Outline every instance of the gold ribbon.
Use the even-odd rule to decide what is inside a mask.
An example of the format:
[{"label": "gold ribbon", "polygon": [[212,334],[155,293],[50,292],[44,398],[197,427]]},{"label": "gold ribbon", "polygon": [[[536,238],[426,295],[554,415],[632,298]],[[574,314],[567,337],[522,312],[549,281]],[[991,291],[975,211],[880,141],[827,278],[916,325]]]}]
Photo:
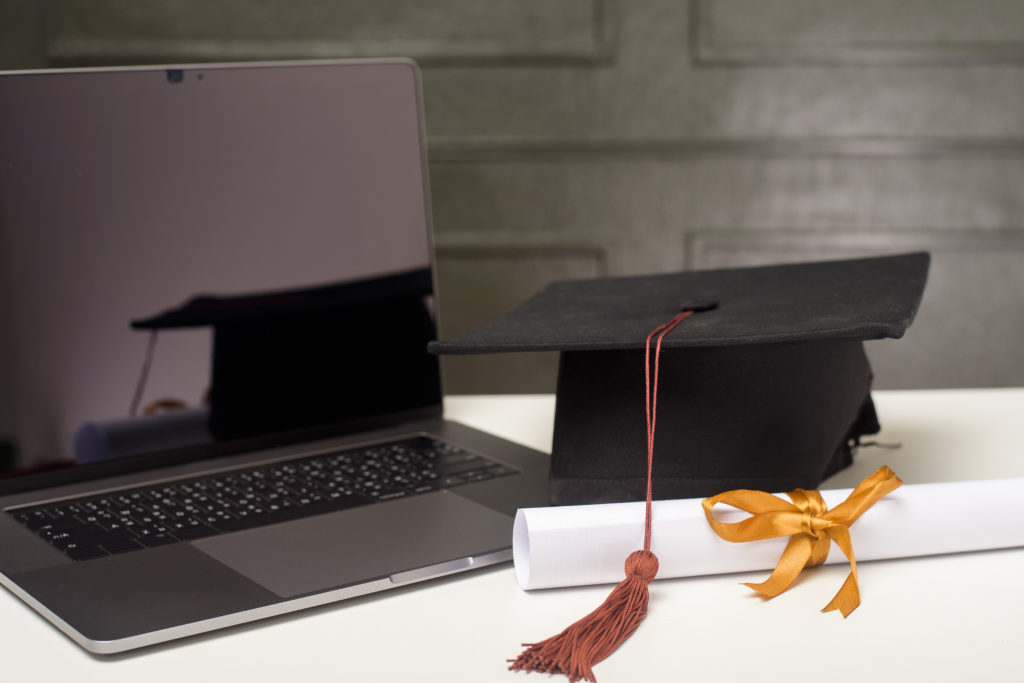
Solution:
[{"label": "gold ribbon", "polygon": [[[744,584],[768,599],[786,591],[804,568],[822,564],[828,556],[831,541],[835,542],[849,560],[851,571],[838,593],[822,611],[840,610],[844,617],[848,616],[860,603],[855,560],[848,528],[873,504],[902,484],[890,468],[882,467],[859,484],[844,501],[829,511],[819,492],[800,489],[787,493],[792,503],[768,493],[751,490],[728,491],[702,501],[706,517],[713,530],[723,539],[734,543],[786,536],[792,536],[771,575],[765,582]],[[751,517],[735,523],[723,523],[713,517],[712,508],[719,502],[750,513]]]}]

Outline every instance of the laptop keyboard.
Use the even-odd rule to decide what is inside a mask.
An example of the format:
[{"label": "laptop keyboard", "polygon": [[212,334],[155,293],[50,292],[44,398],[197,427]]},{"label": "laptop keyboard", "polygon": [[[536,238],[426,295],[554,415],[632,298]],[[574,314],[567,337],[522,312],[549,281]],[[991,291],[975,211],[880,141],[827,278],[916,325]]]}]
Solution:
[{"label": "laptop keyboard", "polygon": [[516,469],[492,461],[448,443],[427,437],[417,437],[396,442],[335,452],[187,480],[7,511],[11,515],[72,558],[79,561],[256,527],[422,493],[517,473]]}]

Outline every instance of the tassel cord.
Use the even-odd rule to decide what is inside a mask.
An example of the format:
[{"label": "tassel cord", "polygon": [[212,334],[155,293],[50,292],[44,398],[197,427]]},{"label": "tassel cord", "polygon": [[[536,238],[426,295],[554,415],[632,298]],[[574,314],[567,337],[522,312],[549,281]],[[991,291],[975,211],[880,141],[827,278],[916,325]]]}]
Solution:
[{"label": "tassel cord", "polygon": [[[653,493],[652,480],[658,385],[662,339],[684,320],[695,312],[691,310],[683,310],[670,321],[659,326],[647,336],[645,347],[645,399],[647,430],[647,459],[645,511],[644,550],[649,551],[652,532],[652,509]],[[653,384],[650,357],[651,339],[657,337],[655,347],[653,377]]]}]

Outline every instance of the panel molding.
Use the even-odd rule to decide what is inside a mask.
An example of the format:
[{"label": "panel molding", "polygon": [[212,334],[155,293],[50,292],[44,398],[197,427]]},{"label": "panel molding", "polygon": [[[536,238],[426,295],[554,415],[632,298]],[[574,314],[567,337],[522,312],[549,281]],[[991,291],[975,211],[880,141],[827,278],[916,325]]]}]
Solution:
[{"label": "panel molding", "polygon": [[683,261],[687,270],[708,267],[709,255],[715,250],[741,249],[745,251],[757,250],[763,256],[763,263],[803,260],[809,254],[833,254],[832,258],[846,258],[923,250],[962,253],[975,252],[1020,252],[1024,263],[1024,227],[1017,229],[980,229],[963,228],[938,230],[920,227],[914,228],[858,230],[781,229],[777,230],[748,228],[728,229],[688,230],[684,240]]},{"label": "panel molding", "polygon": [[[296,0],[269,0],[254,6],[238,0],[228,3],[211,3],[198,0],[136,0],[126,3],[115,0],[50,0],[46,6],[45,56],[54,64],[187,61],[191,62],[389,56],[407,56],[428,65],[513,63],[601,65],[614,61],[617,29],[612,0],[567,0],[557,3],[539,1],[489,6],[488,13],[479,13],[474,4],[452,0],[431,12],[416,0],[378,0],[370,10],[366,4],[349,2],[319,3]],[[468,30],[459,19],[470,16],[474,25]]]},{"label": "panel molding", "polygon": [[1024,157],[1024,137],[950,138],[926,137],[881,137],[805,138],[786,137],[639,139],[631,139],[497,138],[465,138],[438,136],[429,139],[429,158],[432,163],[471,163],[495,161],[512,162],[519,160],[574,159],[694,158],[704,156],[789,157],[826,158],[861,157],[918,158],[927,157]]},{"label": "panel molding", "polygon": [[573,256],[592,259],[603,275],[608,273],[609,246],[595,237],[575,235],[568,233],[539,232],[434,230],[434,247],[438,258],[452,257],[465,258],[477,257],[484,258],[526,258],[552,256],[563,258]]},{"label": "panel molding", "polygon": [[[809,39],[793,40],[793,36],[780,36],[773,40],[771,34],[751,35],[745,40],[723,40],[718,37],[721,31],[717,23],[723,19],[722,0],[691,0],[690,23],[689,27],[691,56],[697,66],[769,66],[792,65],[829,66],[952,66],[1024,64],[1024,31],[1018,40],[981,40],[965,36],[961,38],[953,37],[940,41],[926,36],[918,40],[911,34],[899,40],[883,36],[829,41]],[[918,2],[910,6],[902,2],[900,21],[909,29],[917,24],[911,15],[930,10],[933,14],[940,9],[936,5]],[[986,12],[983,2],[961,3],[982,17]],[[893,21],[892,12],[883,16],[876,6],[878,25]],[[833,5],[859,5],[841,0],[833,0]],[[772,10],[778,14],[781,3],[772,2]],[[872,8],[861,6],[857,11],[870,13]],[[764,6],[763,0],[757,0],[757,6]],[[819,0],[818,7],[827,3]]]}]

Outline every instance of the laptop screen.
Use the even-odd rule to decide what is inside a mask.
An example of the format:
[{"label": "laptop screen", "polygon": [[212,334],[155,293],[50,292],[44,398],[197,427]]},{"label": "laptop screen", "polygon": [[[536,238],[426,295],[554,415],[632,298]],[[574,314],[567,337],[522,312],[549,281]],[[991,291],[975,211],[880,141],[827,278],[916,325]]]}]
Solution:
[{"label": "laptop screen", "polygon": [[296,63],[0,73],[0,418],[0,466],[6,483],[17,474],[58,471],[156,453],[192,457],[374,424],[375,419],[440,411],[438,363],[424,349],[434,330],[429,210],[418,73],[411,62]]}]

